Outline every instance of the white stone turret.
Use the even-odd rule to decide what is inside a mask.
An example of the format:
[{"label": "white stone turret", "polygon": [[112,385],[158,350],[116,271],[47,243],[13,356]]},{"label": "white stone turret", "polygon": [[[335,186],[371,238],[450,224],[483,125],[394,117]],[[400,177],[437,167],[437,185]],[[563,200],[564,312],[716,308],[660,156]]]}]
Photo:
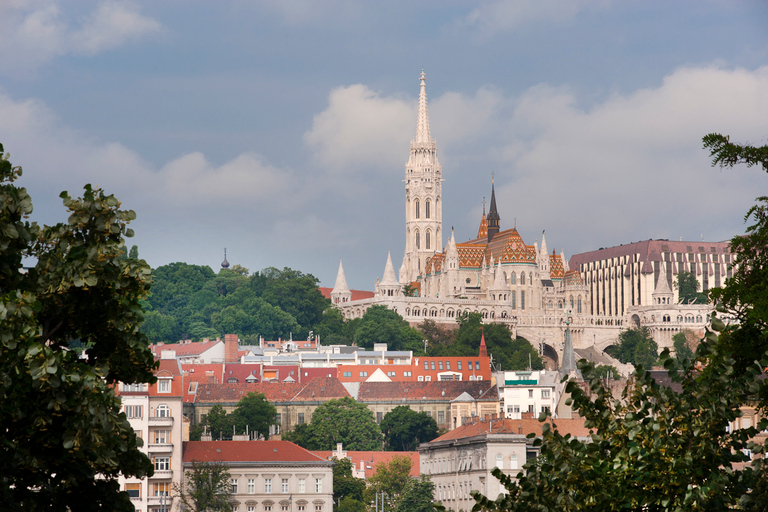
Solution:
[{"label": "white stone turret", "polygon": [[504,272],[501,267],[501,261],[499,261],[495,272],[495,276],[493,284],[489,290],[488,295],[491,300],[506,300],[509,294],[509,288],[506,283],[506,278]]},{"label": "white stone turret", "polygon": [[665,263],[663,260],[660,264],[660,270],[658,279],[652,296],[653,304],[656,305],[666,305],[673,304],[674,293],[669,286],[667,279],[667,274],[665,270]]},{"label": "white stone turret", "polygon": [[401,277],[400,282],[413,282],[424,271],[427,259],[442,248],[442,200],[441,187],[442,183],[441,168],[437,158],[436,142],[431,137],[430,133],[426,91],[426,79],[423,70],[420,77],[420,89],[416,137],[411,140],[409,161],[405,165],[406,219],[406,238],[404,264],[406,268],[405,273],[405,280]]},{"label": "white stone turret", "polygon": [[459,256],[455,240],[454,234],[452,229],[450,239],[445,249],[445,258],[442,265],[442,272],[444,284],[443,291],[443,297],[455,296],[459,293],[461,286],[459,279]]},{"label": "white stone turret", "polygon": [[351,299],[352,294],[347,284],[341,259],[334,287],[331,293],[331,300],[333,304],[341,304],[349,302]]},{"label": "white stone turret", "polygon": [[550,258],[549,256],[545,238],[545,233],[543,230],[542,235],[542,242],[541,247],[538,251],[537,257],[539,270],[539,274],[541,279],[547,279],[547,280],[551,278],[550,269]]},{"label": "white stone turret", "polygon": [[377,293],[382,296],[399,296],[402,288],[395,274],[394,267],[391,258],[391,253],[388,253],[387,261],[382,279],[377,285]]}]

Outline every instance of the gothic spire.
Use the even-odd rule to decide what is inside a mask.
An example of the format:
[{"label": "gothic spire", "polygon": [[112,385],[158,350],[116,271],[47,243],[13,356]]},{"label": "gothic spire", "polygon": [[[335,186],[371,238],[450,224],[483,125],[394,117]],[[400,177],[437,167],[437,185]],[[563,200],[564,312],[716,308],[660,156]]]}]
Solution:
[{"label": "gothic spire", "polygon": [[417,132],[415,141],[419,143],[429,143],[431,142],[427,104],[426,85],[426,78],[423,68],[420,78],[420,87]]},{"label": "gothic spire", "polygon": [[488,224],[487,230],[488,238],[488,242],[492,241],[493,236],[499,232],[499,227],[500,217],[498,213],[496,205],[495,193],[494,180],[492,176],[492,192],[489,212],[487,216]]}]

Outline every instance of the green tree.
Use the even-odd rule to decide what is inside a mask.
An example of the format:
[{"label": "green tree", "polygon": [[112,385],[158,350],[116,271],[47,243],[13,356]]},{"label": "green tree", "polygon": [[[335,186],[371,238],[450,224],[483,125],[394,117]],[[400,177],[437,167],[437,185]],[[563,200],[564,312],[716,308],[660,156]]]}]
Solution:
[{"label": "green tree", "polygon": [[333,306],[328,306],[323,313],[321,321],[315,326],[314,331],[315,336],[318,337],[321,343],[326,345],[337,344],[350,345],[352,340],[345,336],[345,328],[346,321],[343,315],[339,309]]},{"label": "green tree", "polygon": [[[6,510],[135,510],[127,494],[119,490],[118,475],[142,478],[153,473],[150,460],[138,448],[141,444],[120,408],[120,401],[113,388],[119,382],[154,382],[155,361],[139,328],[142,318],[140,303],[148,291],[150,270],[145,261],[120,257],[125,238],[134,234],[127,224],[136,217],[133,211],[121,209],[118,199],[86,184],[82,198],[74,199],[64,192],[60,196],[69,215],[66,223],[40,227],[28,220],[33,204],[25,188],[14,184],[22,175],[22,168],[12,166],[0,144],[0,387],[0,429],[0,498]],[[85,346],[86,359],[69,346]],[[34,265],[24,270],[22,260]]]},{"label": "green tree", "polygon": [[185,510],[189,510],[193,512],[230,512],[232,508],[232,497],[230,481],[231,477],[227,466],[220,462],[205,462],[193,461],[191,470],[186,471],[181,485],[173,483],[173,496],[179,498]]},{"label": "green tree", "polygon": [[311,275],[287,268],[280,270],[272,267],[264,270],[257,276],[253,276],[252,281],[257,289],[263,285],[262,298],[269,303],[281,309],[295,318],[300,327],[294,334],[297,339],[305,339],[312,328],[322,320],[323,313],[330,303],[320,292],[318,279]]},{"label": "green tree", "polygon": [[417,449],[420,443],[431,441],[438,436],[438,428],[435,420],[425,413],[414,411],[407,406],[398,406],[384,415],[380,427],[384,435],[385,449],[395,451],[413,451]]},{"label": "green tree", "polygon": [[620,379],[620,374],[614,366],[610,365],[599,365],[595,368],[595,372],[598,377],[602,379],[612,378],[614,380]]},{"label": "green tree", "polygon": [[679,300],[684,304],[707,304],[707,298],[705,294],[699,292],[700,285],[694,274],[686,271],[682,271],[677,274],[675,285],[678,291]]},{"label": "green tree", "polygon": [[[364,490],[366,486],[365,481],[353,476],[351,460],[345,458],[341,460],[334,458],[335,463],[333,467],[333,488],[334,510],[339,509],[346,499],[354,500],[362,504]],[[353,503],[348,503],[348,506],[357,506]]]},{"label": "green tree", "polygon": [[693,359],[695,347],[698,345],[694,332],[688,329],[684,329],[677,333],[672,337],[675,354],[675,357],[679,359]]},{"label": "green tree", "polygon": [[311,450],[330,450],[335,448],[337,443],[342,443],[347,450],[357,451],[368,450],[382,450],[382,437],[380,429],[374,418],[373,414],[365,404],[357,402],[349,397],[339,399],[331,400],[317,407],[308,426],[284,434],[283,438]]},{"label": "green tree", "polygon": [[418,350],[421,345],[421,337],[419,332],[411,327],[398,313],[382,305],[374,305],[367,309],[355,331],[354,340],[358,346],[371,349],[375,343],[386,343],[389,350]]},{"label": "green tree", "polygon": [[[735,236],[731,241],[731,249],[734,254],[735,267],[731,278],[727,279],[724,287],[712,289],[709,295],[713,303],[718,304],[719,311],[727,313],[738,321],[740,327],[721,336],[723,342],[737,362],[737,369],[751,364],[757,354],[763,354],[768,348],[768,253],[765,249],[768,244],[768,196],[757,197],[757,203],[748,210],[744,219],[748,224],[745,236]],[[744,163],[747,167],[757,166],[768,173],[768,145],[757,147],[732,143],[726,135],[710,134],[703,138],[704,147],[709,149],[713,166],[729,167]],[[766,399],[767,390],[762,396]]]},{"label": "green tree", "polygon": [[338,505],[337,512],[366,512],[369,510],[363,502],[350,497],[346,497],[341,499],[340,505]]},{"label": "green tree", "polygon": [[623,363],[630,363],[636,366],[640,365],[649,370],[656,362],[658,358],[658,347],[647,327],[644,326],[639,329],[629,329],[621,332],[619,336],[619,344],[609,347],[606,352]]},{"label": "green tree", "polygon": [[220,404],[215,404],[208,412],[202,424],[207,427],[207,432],[211,435],[213,440],[223,439],[229,436],[231,439],[232,425],[232,420]]},{"label": "green tree", "polygon": [[399,502],[397,507],[396,512],[438,512],[432,499],[434,494],[434,485],[427,475],[422,475],[417,479],[411,479],[402,493],[402,498]]},{"label": "green tree", "polygon": [[365,502],[369,503],[376,500],[376,493],[383,493],[388,497],[384,500],[388,502],[389,506],[385,508],[390,510],[398,508],[403,494],[411,482],[410,472],[412,467],[412,461],[409,457],[402,455],[395,455],[389,462],[379,464],[373,476],[369,479],[368,486],[365,491]]},{"label": "green tree", "polygon": [[[748,460],[745,449],[762,452],[764,448],[748,441],[768,424],[764,419],[759,426],[727,431],[726,426],[741,415],[739,408],[745,397],[755,393],[759,385],[757,377],[762,373],[762,365],[754,364],[742,374],[734,373],[733,361],[712,362],[718,349],[717,336],[710,332],[707,342],[701,343],[697,356],[701,361],[710,361],[710,372],[697,372],[694,361],[686,360],[679,364],[665,349],[660,358],[672,382],[677,382],[683,390],[679,393],[670,387],[661,387],[646,371],[638,369],[626,387],[622,400],[616,400],[595,372],[591,363],[581,362],[580,368],[589,385],[590,395],[575,381],[567,383],[566,392],[571,394],[573,406],[593,433],[589,441],[582,441],[544,425],[543,439],[533,443],[541,447],[541,454],[536,460],[526,464],[515,481],[495,469],[494,474],[510,492],[493,501],[476,494],[479,508],[492,511],[569,510],[617,511],[622,510],[686,511],[721,510],[747,506],[751,489],[757,485],[760,472],[751,467],[738,470],[738,464]],[[714,318],[712,327],[721,331],[725,326]]]},{"label": "green tree", "polygon": [[276,408],[266,398],[264,394],[260,393],[250,392],[242,398],[238,402],[232,415],[232,422],[235,427],[238,434],[244,434],[247,428],[249,432],[257,432],[262,435],[267,439],[269,438],[269,427],[275,424],[276,416]]}]

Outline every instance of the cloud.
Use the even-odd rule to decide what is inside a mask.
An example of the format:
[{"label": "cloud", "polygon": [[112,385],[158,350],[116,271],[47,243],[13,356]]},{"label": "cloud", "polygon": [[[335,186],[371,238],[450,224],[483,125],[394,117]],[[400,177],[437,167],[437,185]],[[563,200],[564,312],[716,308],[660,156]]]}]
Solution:
[{"label": "cloud", "polygon": [[731,139],[761,145],[768,139],[768,96],[768,66],[756,70],[708,68],[681,68],[665,78],[659,87],[613,96],[589,109],[578,109],[576,99],[565,90],[542,86],[529,89],[518,99],[503,155],[508,169],[497,180],[497,193],[500,203],[511,206],[515,214],[537,229],[557,229],[562,237],[568,237],[583,250],[613,243],[624,243],[643,238],[690,238],[702,234],[710,240],[726,239],[743,230],[741,219],[752,199],[768,184],[764,173],[744,169],[722,170],[711,168],[707,154],[700,145],[702,136],[713,131],[731,135]]},{"label": "cloud", "polygon": [[0,63],[6,72],[15,71],[29,72],[54,57],[68,54],[91,56],[123,45],[159,31],[163,28],[158,21],[142,15],[138,6],[128,1],[107,0],[99,2],[94,11],[77,25],[63,15],[56,0],[26,1],[16,1],[1,8],[0,15],[0,48],[4,49],[0,54]]},{"label": "cloud", "polygon": [[560,22],[566,21],[574,17],[582,10],[599,7],[608,3],[607,1],[599,2],[592,0],[500,0],[493,2],[488,2],[475,9],[465,18],[464,23],[469,26],[474,27],[485,35],[491,35],[498,32],[511,30],[528,23],[545,21]]},{"label": "cloud", "polygon": [[331,91],[327,108],[314,117],[312,127],[304,136],[304,140],[313,153],[314,157],[332,172],[346,172],[359,165],[373,165],[401,170],[407,156],[408,140],[416,132],[416,102],[407,100],[382,96],[364,85],[356,84],[351,86],[335,88]]}]

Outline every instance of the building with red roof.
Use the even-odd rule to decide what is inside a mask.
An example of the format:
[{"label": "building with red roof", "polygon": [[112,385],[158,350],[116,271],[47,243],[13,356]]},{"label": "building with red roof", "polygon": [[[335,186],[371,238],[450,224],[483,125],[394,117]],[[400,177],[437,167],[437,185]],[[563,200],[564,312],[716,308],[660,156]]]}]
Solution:
[{"label": "building with red roof", "polygon": [[200,441],[184,443],[183,462],[185,470],[190,470],[195,462],[219,462],[228,467],[231,477],[230,482],[233,498],[232,511],[244,512],[333,512],[333,462],[326,459],[287,441],[261,441]]},{"label": "building with red roof", "polygon": [[367,479],[373,476],[380,465],[390,463],[394,457],[406,457],[410,459],[412,464],[409,475],[414,478],[418,478],[420,474],[420,460],[418,452],[375,451],[354,451],[344,450],[342,445],[338,442],[336,450],[332,451],[313,451],[313,453],[328,460],[336,459],[340,460],[345,458],[350,460],[352,464],[353,476],[357,478]]}]

